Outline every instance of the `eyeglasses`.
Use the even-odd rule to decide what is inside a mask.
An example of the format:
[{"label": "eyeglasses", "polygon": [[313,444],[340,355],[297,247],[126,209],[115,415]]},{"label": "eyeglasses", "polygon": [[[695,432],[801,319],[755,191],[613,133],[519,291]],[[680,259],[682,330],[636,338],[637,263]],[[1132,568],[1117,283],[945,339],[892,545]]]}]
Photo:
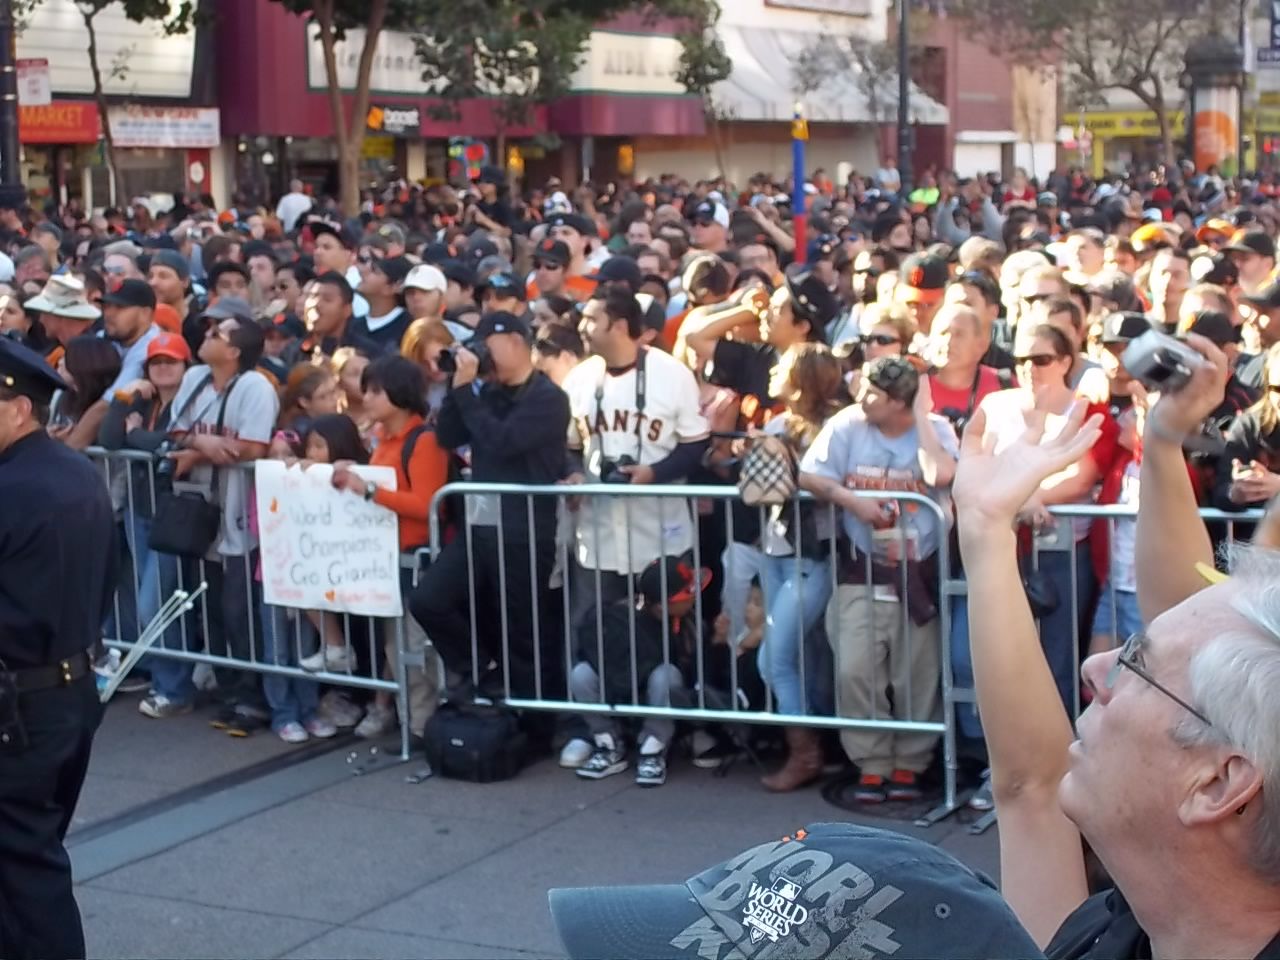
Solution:
[{"label": "eyeglasses", "polygon": [[881,346],[890,346],[894,344],[900,343],[900,339],[897,335],[881,334],[864,334],[859,339],[865,345],[875,344]]},{"label": "eyeglasses", "polygon": [[1207,726],[1213,727],[1212,722],[1200,711],[1156,680],[1151,675],[1144,667],[1142,649],[1144,644],[1150,640],[1142,631],[1130,635],[1120,650],[1116,661],[1108,672],[1104,682],[1108,690],[1113,689],[1122,668],[1126,668],[1190,713]]},{"label": "eyeglasses", "polygon": [[1036,367],[1042,368],[1047,367],[1059,359],[1058,355],[1052,354],[1034,354],[1014,357],[1015,363],[1019,365],[1029,363]]}]

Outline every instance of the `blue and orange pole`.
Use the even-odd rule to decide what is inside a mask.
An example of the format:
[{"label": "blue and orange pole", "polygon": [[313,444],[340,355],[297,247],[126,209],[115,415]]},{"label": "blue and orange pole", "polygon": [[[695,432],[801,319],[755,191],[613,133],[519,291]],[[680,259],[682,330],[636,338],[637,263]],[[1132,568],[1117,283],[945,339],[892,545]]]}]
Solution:
[{"label": "blue and orange pole", "polygon": [[796,101],[792,124],[793,170],[792,216],[795,245],[794,263],[803,264],[806,258],[807,196],[805,189],[806,145],[808,138],[807,122],[803,114],[803,105]]}]

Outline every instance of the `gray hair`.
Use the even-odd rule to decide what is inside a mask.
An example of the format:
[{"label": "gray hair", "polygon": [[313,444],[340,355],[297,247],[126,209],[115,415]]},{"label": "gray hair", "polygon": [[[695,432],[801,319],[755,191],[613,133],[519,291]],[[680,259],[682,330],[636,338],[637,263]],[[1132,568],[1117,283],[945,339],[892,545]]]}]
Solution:
[{"label": "gray hair", "polygon": [[1192,702],[1198,704],[1214,725],[1212,729],[1193,722],[1181,728],[1175,735],[1180,742],[1187,744],[1227,741],[1240,749],[1259,770],[1263,783],[1260,795],[1261,810],[1247,855],[1250,866],[1261,877],[1272,883],[1280,883],[1280,739],[1275,735],[1280,726],[1280,584],[1280,550],[1234,544],[1229,551],[1235,592],[1229,604],[1255,629],[1228,630],[1192,657],[1189,673]]}]

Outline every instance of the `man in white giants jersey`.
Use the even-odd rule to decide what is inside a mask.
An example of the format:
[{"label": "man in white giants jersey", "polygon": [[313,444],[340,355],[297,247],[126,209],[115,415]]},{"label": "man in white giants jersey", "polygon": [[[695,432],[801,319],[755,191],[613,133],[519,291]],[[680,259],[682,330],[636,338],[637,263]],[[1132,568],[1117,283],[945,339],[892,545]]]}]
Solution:
[{"label": "man in white giants jersey", "polygon": [[[582,327],[593,355],[571,371],[562,385],[570,400],[569,451],[582,457],[581,470],[570,479],[637,484],[668,484],[684,480],[700,462],[709,440],[709,426],[700,412],[698,389],[692,372],[667,353],[640,345],[645,323],[639,305],[628,288],[608,284],[584,307]],[[574,585],[574,620],[596,603],[595,572],[600,571],[601,606],[627,595],[631,578],[661,556],[680,555],[692,549],[695,533],[688,502],[679,498],[621,496],[614,498],[585,497],[577,513],[575,557],[580,567],[589,574]]]}]

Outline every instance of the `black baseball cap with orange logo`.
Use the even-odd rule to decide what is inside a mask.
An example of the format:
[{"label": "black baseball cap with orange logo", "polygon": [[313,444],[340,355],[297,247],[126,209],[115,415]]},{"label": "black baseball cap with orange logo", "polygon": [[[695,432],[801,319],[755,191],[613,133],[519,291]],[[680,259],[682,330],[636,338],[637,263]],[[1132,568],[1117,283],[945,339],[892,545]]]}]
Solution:
[{"label": "black baseball cap with orange logo", "polygon": [[639,579],[639,589],[648,605],[662,605],[664,595],[669,603],[693,599],[709,584],[712,574],[708,568],[696,568],[683,557],[668,556],[654,561],[643,571]]},{"label": "black baseball cap with orange logo", "polygon": [[571,253],[567,245],[563,242],[548,238],[537,245],[534,252],[534,262],[561,267],[568,265],[571,259]]}]

